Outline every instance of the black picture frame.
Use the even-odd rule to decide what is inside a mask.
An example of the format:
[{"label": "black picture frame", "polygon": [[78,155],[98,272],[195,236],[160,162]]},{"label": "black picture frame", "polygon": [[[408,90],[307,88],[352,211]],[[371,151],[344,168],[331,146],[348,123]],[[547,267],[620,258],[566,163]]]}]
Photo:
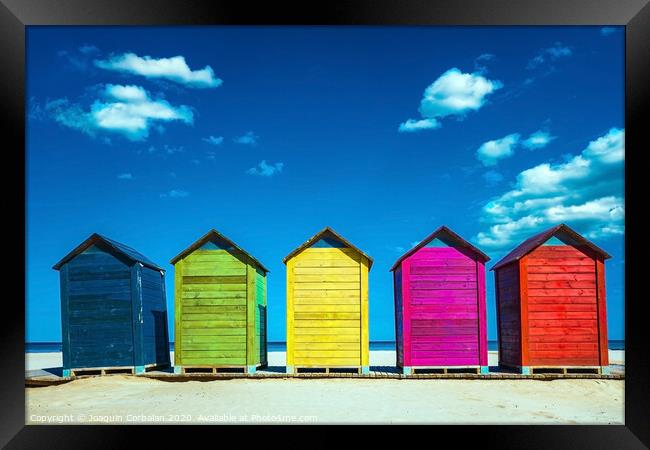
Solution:
[{"label": "black picture frame", "polygon": [[[171,0],[0,0],[0,98],[4,103],[0,112],[5,131],[5,161],[10,163],[2,180],[6,199],[23,186],[23,197],[14,194],[11,215],[5,213],[5,263],[5,292],[0,344],[2,361],[0,444],[9,448],[35,448],[124,447],[135,443],[126,433],[125,428],[134,429],[146,440],[173,434],[180,436],[196,432],[196,427],[149,427],[25,426],[24,353],[25,319],[24,297],[25,283],[25,241],[10,236],[25,236],[25,27],[36,25],[205,25],[240,24],[407,25],[626,25],[626,200],[633,205],[642,180],[636,173],[644,167],[642,156],[647,151],[648,105],[650,86],[648,75],[650,51],[650,6],[647,0],[461,0],[436,1],[410,0],[389,1],[307,2],[300,3],[231,1]],[[646,335],[648,316],[644,313],[643,276],[633,277],[647,242],[640,216],[633,207],[627,209],[625,250],[627,259],[625,280],[626,304],[625,324],[626,364],[625,395],[625,426],[499,426],[437,427],[435,442],[444,442],[446,436],[476,439],[483,447],[551,449],[564,448],[647,448],[650,442],[648,343]]]}]

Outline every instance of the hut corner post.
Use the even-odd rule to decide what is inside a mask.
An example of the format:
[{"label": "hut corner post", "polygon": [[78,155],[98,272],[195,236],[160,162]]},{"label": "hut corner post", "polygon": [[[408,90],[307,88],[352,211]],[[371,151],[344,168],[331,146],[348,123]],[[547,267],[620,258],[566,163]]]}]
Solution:
[{"label": "hut corner post", "polygon": [[294,374],[294,309],[293,286],[293,274],[294,264],[293,259],[288,260],[286,264],[287,276],[287,286],[286,290],[287,306],[287,314],[286,323],[287,327],[286,336],[286,374]]},{"label": "hut corner post", "polygon": [[254,374],[256,371],[256,364],[255,360],[256,350],[256,340],[255,317],[257,307],[256,300],[256,270],[249,261],[246,266],[246,280],[247,278],[246,289],[247,292],[246,297],[246,344],[246,370],[248,374]]},{"label": "hut corner post", "polygon": [[141,270],[143,266],[141,263],[136,263],[131,268],[131,290],[132,312],[133,334],[133,345],[134,351],[133,355],[134,371],[137,375],[145,372],[144,361],[143,334],[142,325],[143,325],[142,274]]},{"label": "hut corner post", "polygon": [[488,350],[487,337],[487,322],[486,299],[486,291],[485,264],[477,259],[477,282],[478,293],[477,298],[478,302],[479,322],[479,356],[480,374],[489,374]]},{"label": "hut corner post", "polygon": [[181,346],[182,348],[182,324],[181,320],[182,314],[182,287],[183,265],[183,260],[181,259],[174,264],[174,346],[174,374],[182,374]]},{"label": "hut corner post", "polygon": [[60,288],[61,304],[62,336],[62,350],[63,362],[62,377],[71,377],[70,345],[69,314],[69,310],[68,306],[69,302],[68,291],[68,267],[66,263],[60,269]]},{"label": "hut corner post", "polygon": [[361,318],[360,322],[361,332],[361,374],[370,374],[369,361],[369,304],[368,267],[369,263],[366,258],[362,257],[360,264],[360,286],[361,308]]},{"label": "hut corner post", "polygon": [[609,369],[608,347],[607,330],[606,303],[605,274],[605,269],[604,260],[600,258],[596,258],[597,304],[597,312],[599,340],[599,355],[601,370],[600,368],[601,374],[609,374]]},{"label": "hut corner post", "polygon": [[412,374],[412,355],[411,351],[412,347],[411,342],[411,315],[410,308],[411,304],[410,287],[410,258],[407,258],[402,261],[402,277],[401,281],[402,297],[402,318],[403,354],[403,364],[402,371],[404,375],[408,375]]},{"label": "hut corner post", "polygon": [[528,265],[527,256],[525,256],[519,260],[519,272],[520,294],[519,298],[520,308],[520,325],[521,365],[521,374],[526,375],[531,375],[531,369],[529,365],[528,344],[529,335],[528,312]]},{"label": "hut corner post", "polygon": [[165,276],[165,272],[161,270],[160,272],[161,276],[162,302],[164,309],[165,329],[164,327],[165,335],[165,346],[164,344],[165,352],[165,358],[166,362],[162,365],[166,367],[171,367],[170,348],[169,330],[168,326],[169,322],[168,320],[167,301],[166,289]]}]

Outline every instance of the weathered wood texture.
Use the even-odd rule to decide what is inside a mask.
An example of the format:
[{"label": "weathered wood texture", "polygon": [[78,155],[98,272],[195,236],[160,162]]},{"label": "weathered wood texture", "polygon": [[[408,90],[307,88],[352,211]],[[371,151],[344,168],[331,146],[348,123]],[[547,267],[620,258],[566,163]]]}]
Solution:
[{"label": "weathered wood texture", "polygon": [[175,364],[180,366],[226,367],[239,366],[257,366],[266,362],[266,271],[249,255],[216,232],[211,231],[190,247],[191,251],[185,251],[174,259],[176,308]]},{"label": "weathered wood texture", "polygon": [[396,347],[396,361],[398,367],[404,367],[404,355],[403,312],[402,278],[402,270],[400,266],[393,272],[394,282],[395,314],[395,325]]},{"label": "weathered wood texture", "polygon": [[123,257],[111,248],[92,245],[60,265],[61,288],[63,359],[64,369],[157,365],[169,365],[166,304],[164,293],[164,276],[161,272]]},{"label": "weathered wood texture", "polygon": [[[176,261],[175,294],[176,313],[175,354],[175,364],[182,366],[234,366],[257,365],[266,360],[266,328],[261,326],[262,311],[266,306],[265,273],[246,255],[237,249],[209,241]],[[264,350],[264,358],[260,357]]]},{"label": "weathered wood texture", "polygon": [[519,267],[517,261],[501,268],[495,272],[495,281],[497,309],[499,342],[499,350],[498,354],[500,363],[511,366],[521,366],[521,322],[519,280]]},{"label": "weathered wood texture", "polygon": [[571,366],[575,365],[596,366],[601,365],[599,353],[599,331],[596,264],[596,258],[571,246],[555,246],[542,245],[526,256],[525,272],[521,277],[526,277],[527,285],[525,290],[527,321],[527,358],[523,360],[523,365],[534,366]]},{"label": "weathered wood texture", "polygon": [[395,288],[396,295],[401,292],[402,298],[396,297],[398,313],[396,320],[401,321],[404,344],[401,365],[398,357],[398,365],[413,367],[487,365],[487,344],[484,285],[484,266],[475,253],[449,242],[445,245],[438,242],[437,246],[424,246],[401,261],[398,267],[403,272],[394,280],[401,284]]},{"label": "weathered wood texture", "polygon": [[[500,347],[500,363],[507,366],[554,367],[608,366],[604,273],[604,258],[609,256],[593,245],[586,245],[583,238],[573,232],[570,236],[558,232],[552,241],[549,234],[543,242],[534,241],[537,247],[528,246],[518,259],[497,268],[495,274],[497,282],[497,306]],[[511,253],[518,254],[516,249]]]},{"label": "weathered wood texture", "polygon": [[298,367],[346,367],[367,366],[369,357],[368,340],[368,260],[354,249],[346,247],[342,243],[329,240],[324,242],[317,241],[310,247],[304,249],[287,260],[287,365]]}]

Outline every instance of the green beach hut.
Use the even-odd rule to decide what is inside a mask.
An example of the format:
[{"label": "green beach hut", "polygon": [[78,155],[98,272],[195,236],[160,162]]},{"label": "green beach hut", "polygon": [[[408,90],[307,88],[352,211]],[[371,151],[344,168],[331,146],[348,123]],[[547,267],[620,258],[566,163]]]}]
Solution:
[{"label": "green beach hut", "polygon": [[175,345],[174,356],[175,373],[217,372],[226,369],[239,369],[253,374],[257,368],[267,364],[266,328],[267,314],[266,276],[269,271],[256,259],[222,234],[212,229],[170,261],[174,266]]}]

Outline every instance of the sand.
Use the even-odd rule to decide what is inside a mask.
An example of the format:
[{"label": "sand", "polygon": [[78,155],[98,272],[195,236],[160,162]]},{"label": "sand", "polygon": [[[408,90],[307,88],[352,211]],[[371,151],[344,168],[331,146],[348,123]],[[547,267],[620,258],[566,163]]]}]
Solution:
[{"label": "sand", "polygon": [[[209,424],[232,423],[385,423],[481,424],[624,424],[624,381],[591,379],[542,381],[538,380],[496,380],[292,379],[228,380],[171,382],[120,375],[79,379],[62,385],[26,389],[26,420],[27,424],[60,423],[136,424],[177,423]],[[60,354],[30,354],[26,362],[27,370],[61,366]],[[371,365],[394,365],[394,351],[372,351]],[[270,366],[284,366],[284,352],[269,352]],[[614,355],[610,351],[618,363],[623,361],[623,352]],[[491,365],[496,363],[496,353],[490,352]]]}]

